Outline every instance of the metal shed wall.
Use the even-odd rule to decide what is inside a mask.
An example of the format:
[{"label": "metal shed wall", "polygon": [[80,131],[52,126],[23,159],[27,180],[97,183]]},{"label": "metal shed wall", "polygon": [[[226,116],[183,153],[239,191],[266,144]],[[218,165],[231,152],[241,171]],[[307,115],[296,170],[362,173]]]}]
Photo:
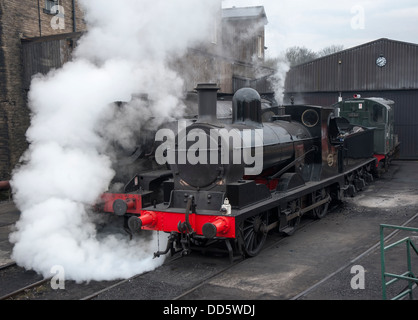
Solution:
[{"label": "metal shed wall", "polygon": [[[291,92],[304,92],[331,91],[335,92],[359,90],[363,91],[384,90],[413,89],[418,89],[418,45],[386,39],[381,39],[353,48],[349,49],[294,67],[288,72],[285,84],[286,91]],[[387,65],[383,67],[377,66],[376,61],[381,55],[387,59]]]}]

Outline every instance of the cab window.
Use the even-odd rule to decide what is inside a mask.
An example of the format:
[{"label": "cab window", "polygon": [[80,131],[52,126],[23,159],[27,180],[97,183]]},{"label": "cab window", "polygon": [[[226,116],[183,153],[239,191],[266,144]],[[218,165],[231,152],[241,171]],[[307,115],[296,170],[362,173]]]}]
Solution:
[{"label": "cab window", "polygon": [[374,104],[372,110],[372,118],[373,122],[375,122],[379,123],[384,122],[384,107],[380,105],[376,104]]}]

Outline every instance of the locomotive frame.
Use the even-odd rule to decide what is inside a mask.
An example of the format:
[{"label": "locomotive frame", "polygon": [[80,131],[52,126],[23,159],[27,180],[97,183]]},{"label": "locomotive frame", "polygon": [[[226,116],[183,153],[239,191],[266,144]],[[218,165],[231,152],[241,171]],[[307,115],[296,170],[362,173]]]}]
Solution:
[{"label": "locomotive frame", "polygon": [[[335,116],[334,108],[308,105],[293,105],[282,108],[285,114],[278,112],[278,107],[263,111],[271,114],[268,121],[262,121],[261,98],[255,90],[247,88],[237,91],[233,98],[232,119],[220,121],[216,117],[216,85],[204,84],[197,87],[199,95],[199,119],[185,129],[210,126],[233,128],[263,128],[268,141],[283,139],[275,144],[264,143],[264,158],[269,164],[258,176],[247,176],[237,173],[241,168],[227,165],[219,171],[218,177],[207,180],[180,178],[186,174],[196,174],[200,170],[184,171],[174,164],[169,171],[165,168],[137,174],[125,187],[123,193],[116,194],[110,193],[104,194],[102,211],[114,213],[124,219],[125,230],[132,235],[141,230],[163,231],[169,234],[166,250],[154,253],[156,257],[163,254],[180,252],[185,255],[196,249],[203,250],[215,249],[214,244],[224,244],[231,260],[236,257],[255,256],[261,251],[269,231],[274,229],[291,236],[296,230],[302,216],[309,213],[319,220],[326,215],[331,201],[342,200],[344,196],[352,196],[372,181],[376,171],[377,158],[373,156],[374,129],[352,124],[345,119]],[[279,151],[285,153],[291,151],[287,157],[275,157]],[[201,166],[202,175],[213,167]]]}]

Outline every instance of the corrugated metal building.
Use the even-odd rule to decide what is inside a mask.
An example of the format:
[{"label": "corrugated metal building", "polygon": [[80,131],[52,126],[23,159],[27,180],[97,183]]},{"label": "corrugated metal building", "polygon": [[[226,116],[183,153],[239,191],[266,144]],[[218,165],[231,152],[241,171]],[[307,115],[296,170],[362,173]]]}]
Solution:
[{"label": "corrugated metal building", "polygon": [[285,103],[290,103],[292,98],[295,104],[302,103],[330,106],[340,99],[352,98],[354,94],[359,94],[363,97],[384,97],[395,101],[395,131],[399,136],[401,143],[401,159],[418,159],[418,44],[407,43],[388,39],[380,39],[375,41],[352,48],[291,68],[287,75],[285,85]]}]

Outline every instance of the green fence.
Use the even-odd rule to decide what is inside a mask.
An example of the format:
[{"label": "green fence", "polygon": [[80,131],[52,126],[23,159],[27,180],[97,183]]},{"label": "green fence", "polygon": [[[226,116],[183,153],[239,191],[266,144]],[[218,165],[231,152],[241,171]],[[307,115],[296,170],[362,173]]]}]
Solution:
[{"label": "green fence", "polygon": [[[387,298],[387,287],[392,284],[400,280],[404,280],[408,281],[408,286],[400,293],[396,296],[390,300],[399,300],[408,294],[411,301],[413,298],[413,288],[414,283],[418,284],[418,279],[414,275],[412,271],[411,254],[411,248],[418,256],[418,250],[414,243],[412,242],[411,237],[406,237],[393,243],[386,246],[384,244],[384,229],[391,229],[408,231],[413,232],[418,232],[417,228],[406,227],[389,225],[382,224],[380,227],[380,239],[381,257],[382,279],[382,291],[383,299],[386,300]],[[406,248],[407,264],[407,271],[401,274],[397,274],[391,273],[386,272],[385,259],[385,252],[390,249],[403,244],[405,244]],[[388,282],[387,279],[391,279]]]}]

